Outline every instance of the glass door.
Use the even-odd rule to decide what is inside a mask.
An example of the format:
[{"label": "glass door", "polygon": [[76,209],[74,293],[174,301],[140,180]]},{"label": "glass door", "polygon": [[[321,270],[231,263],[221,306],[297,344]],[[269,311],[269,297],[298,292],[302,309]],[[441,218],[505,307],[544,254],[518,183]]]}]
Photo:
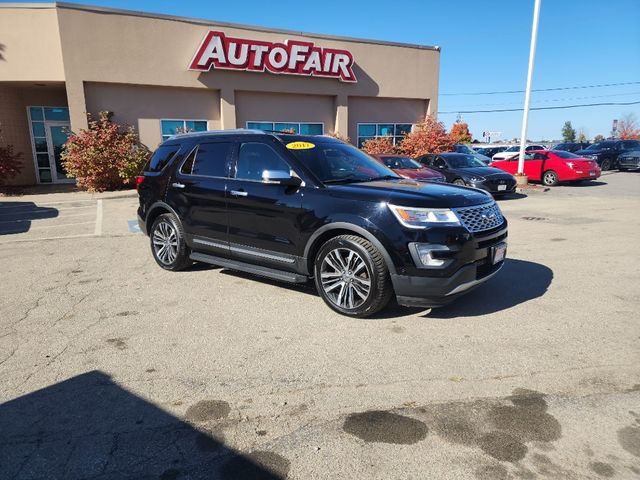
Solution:
[{"label": "glass door", "polygon": [[66,142],[70,134],[70,124],[65,122],[45,122],[45,126],[47,137],[49,160],[51,168],[53,182],[60,183],[71,183],[75,180],[68,175],[61,161],[61,154],[63,146]]}]

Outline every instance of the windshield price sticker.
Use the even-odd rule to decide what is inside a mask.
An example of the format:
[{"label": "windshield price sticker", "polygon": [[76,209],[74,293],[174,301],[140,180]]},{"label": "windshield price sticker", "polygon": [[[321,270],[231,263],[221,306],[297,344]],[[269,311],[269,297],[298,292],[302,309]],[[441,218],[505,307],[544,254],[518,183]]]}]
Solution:
[{"label": "windshield price sticker", "polygon": [[287,144],[286,146],[288,149],[297,150],[302,150],[311,149],[315,148],[315,144],[307,142],[298,141],[296,142],[292,142]]}]

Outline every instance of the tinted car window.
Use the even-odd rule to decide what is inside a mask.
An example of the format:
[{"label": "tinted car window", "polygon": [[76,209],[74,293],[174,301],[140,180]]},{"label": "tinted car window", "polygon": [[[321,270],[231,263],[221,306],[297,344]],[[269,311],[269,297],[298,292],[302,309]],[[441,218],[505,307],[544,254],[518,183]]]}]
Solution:
[{"label": "tinted car window", "polygon": [[640,147],[640,142],[631,140],[633,141],[624,141],[623,144],[623,148],[626,149],[630,149]]},{"label": "tinted car window", "polygon": [[193,165],[197,149],[198,148],[194,148],[189,154],[187,158],[185,160],[180,169],[180,173],[184,174],[189,175],[192,173]]},{"label": "tinted car window", "polygon": [[153,172],[157,172],[162,170],[169,162],[180,149],[180,145],[161,145],[154,153],[149,161],[145,171]]},{"label": "tinted car window", "polygon": [[615,148],[616,144],[616,142],[612,141],[601,141],[603,142],[598,142],[591,145],[585,149],[590,151],[597,150],[602,150],[611,149]]},{"label": "tinted car window", "polygon": [[418,169],[422,166],[417,162],[408,157],[397,157],[383,156],[381,158],[386,166],[393,169]]},{"label": "tinted car window", "polygon": [[565,159],[580,158],[579,156],[569,152],[565,151],[553,151],[554,154],[558,157]]},{"label": "tinted car window", "polygon": [[447,166],[445,160],[440,157],[438,157],[433,161],[433,165],[437,168],[446,168]]},{"label": "tinted car window", "polygon": [[268,145],[263,143],[245,143],[241,145],[236,170],[236,178],[240,179],[261,181],[263,177],[263,171],[268,170],[277,170],[290,172],[290,166],[281,158],[279,154]]},{"label": "tinted car window", "polygon": [[192,170],[193,175],[216,177],[228,177],[228,164],[232,143],[228,142],[221,142],[219,143],[204,143],[199,145],[195,157]]}]

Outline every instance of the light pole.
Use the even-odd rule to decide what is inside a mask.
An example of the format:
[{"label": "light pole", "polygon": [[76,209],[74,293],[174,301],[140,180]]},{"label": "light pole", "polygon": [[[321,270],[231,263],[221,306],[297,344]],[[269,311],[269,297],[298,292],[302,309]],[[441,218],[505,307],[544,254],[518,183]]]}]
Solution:
[{"label": "light pole", "polygon": [[524,159],[526,143],[528,120],[534,63],[535,57],[540,8],[541,0],[535,0],[531,39],[529,59],[527,81],[526,86],[524,107],[522,127],[520,142],[520,146],[518,168],[518,174],[522,179],[520,183],[527,184],[527,179],[524,175]]}]

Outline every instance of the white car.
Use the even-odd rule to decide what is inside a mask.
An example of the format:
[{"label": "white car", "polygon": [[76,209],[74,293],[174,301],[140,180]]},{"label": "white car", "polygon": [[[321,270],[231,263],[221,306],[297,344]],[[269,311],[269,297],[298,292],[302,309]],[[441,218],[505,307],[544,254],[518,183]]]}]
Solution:
[{"label": "white car", "polygon": [[[498,153],[492,156],[492,161],[501,160],[513,157],[519,153],[520,147],[519,145],[513,145],[503,151]],[[546,147],[542,145],[528,145],[525,147],[525,151],[540,150],[546,150]]]}]

